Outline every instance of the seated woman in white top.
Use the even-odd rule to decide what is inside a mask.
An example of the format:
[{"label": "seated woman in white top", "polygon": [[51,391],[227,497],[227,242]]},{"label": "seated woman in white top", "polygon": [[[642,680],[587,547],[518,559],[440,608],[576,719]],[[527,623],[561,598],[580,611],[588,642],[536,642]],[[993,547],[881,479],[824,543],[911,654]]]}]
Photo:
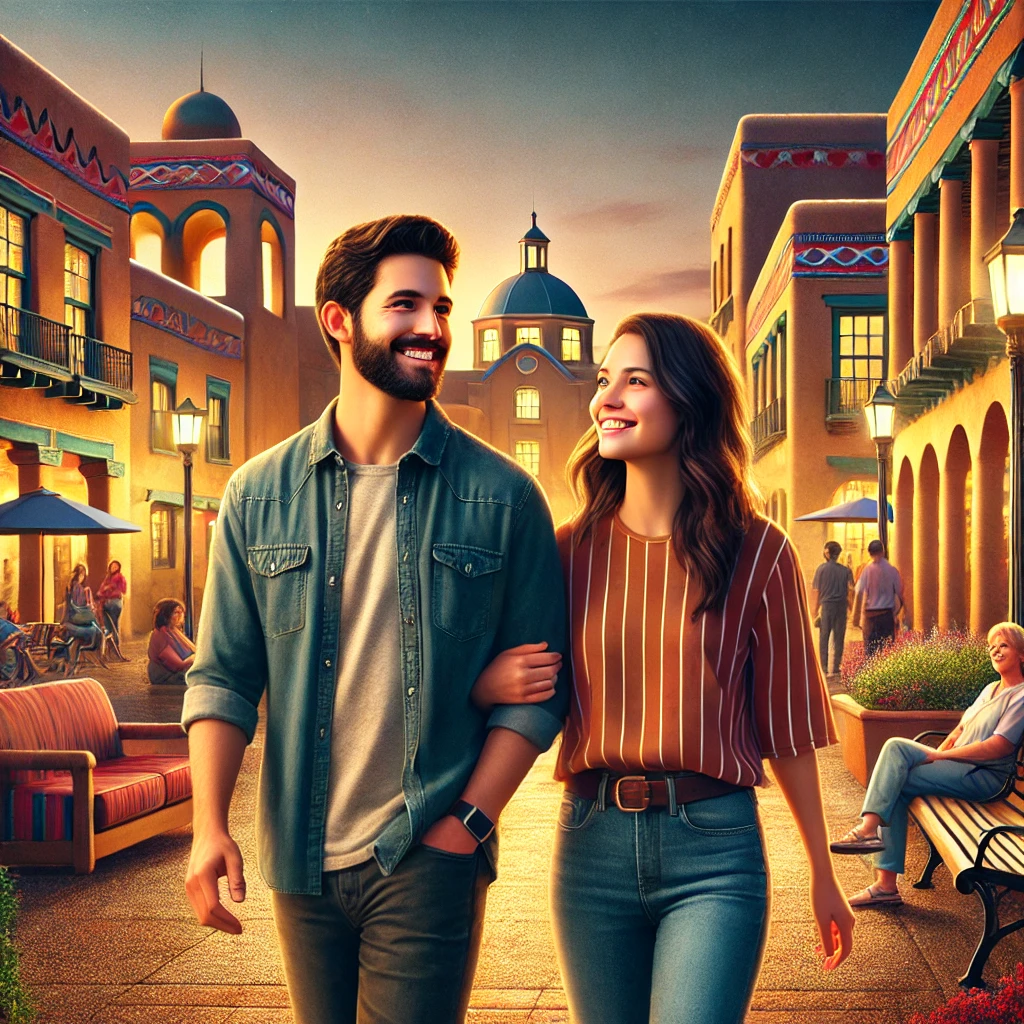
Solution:
[{"label": "seated woman in white top", "polygon": [[[993,626],[988,635],[989,653],[999,679],[985,687],[954,729],[936,749],[901,737],[885,742],[869,783],[859,825],[830,846],[834,853],[875,853],[876,881],[848,900],[852,907],[902,903],[896,876],[904,871],[909,802],[916,796],[928,794],[984,801],[996,796],[1015,767],[1014,753],[1024,731],[1024,629],[1015,623],[1005,622]],[[884,835],[879,835],[879,826],[884,826]]]}]

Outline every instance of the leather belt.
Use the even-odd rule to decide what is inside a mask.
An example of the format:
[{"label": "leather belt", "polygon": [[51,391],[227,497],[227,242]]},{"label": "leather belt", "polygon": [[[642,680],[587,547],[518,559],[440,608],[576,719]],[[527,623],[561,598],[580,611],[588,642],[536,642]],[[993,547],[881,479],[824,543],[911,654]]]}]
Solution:
[{"label": "leather belt", "polygon": [[678,805],[724,795],[749,788],[699,773],[615,775],[603,770],[591,770],[571,775],[564,782],[567,789],[584,798],[598,801],[598,809],[602,810],[613,805],[622,811],[638,813],[649,808],[668,807],[672,814]]}]

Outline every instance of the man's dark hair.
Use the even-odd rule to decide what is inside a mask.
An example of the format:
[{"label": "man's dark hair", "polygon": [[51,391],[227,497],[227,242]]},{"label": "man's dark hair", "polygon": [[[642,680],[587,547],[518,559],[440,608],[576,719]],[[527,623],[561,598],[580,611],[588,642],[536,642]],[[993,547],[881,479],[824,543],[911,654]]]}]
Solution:
[{"label": "man's dark hair", "polygon": [[833,540],[829,540],[824,546],[830,560],[835,561],[837,560],[842,550],[841,544]]},{"label": "man's dark hair", "polygon": [[340,365],[339,343],[326,330],[321,319],[321,310],[325,303],[333,300],[357,318],[363,302],[375,283],[378,265],[387,257],[398,255],[418,255],[441,262],[450,284],[458,264],[459,248],[454,236],[440,223],[428,217],[416,215],[395,215],[351,227],[329,245],[320,265],[316,281],[315,308],[320,330],[336,364]]},{"label": "man's dark hair", "polygon": [[884,548],[880,540],[871,540],[868,546],[868,551],[869,555],[878,555],[884,553]]}]

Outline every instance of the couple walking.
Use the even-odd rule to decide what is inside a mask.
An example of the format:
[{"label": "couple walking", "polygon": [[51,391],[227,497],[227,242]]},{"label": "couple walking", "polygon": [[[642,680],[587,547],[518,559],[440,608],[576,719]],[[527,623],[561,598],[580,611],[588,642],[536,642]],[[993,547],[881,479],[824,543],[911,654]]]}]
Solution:
[{"label": "couple walking", "polygon": [[739,381],[720,339],[699,322],[664,314],[633,315],[620,323],[598,375],[590,429],[569,463],[578,514],[555,534],[544,497],[530,474],[450,423],[435,403],[450,345],[450,286],[459,250],[448,230],[428,218],[397,216],[351,228],[328,247],[317,278],[316,305],[321,330],[340,370],[340,394],[316,423],[244,465],[229,481],[213,546],[196,657],[184,703],[194,784],[194,840],[185,887],[199,922],[237,934],[242,925],[220,900],[219,878],[235,903],[246,897],[242,856],[228,829],[228,808],[245,747],[253,738],[261,699],[267,714],[257,824],[260,871],[268,884],[295,1018],[300,1024],[454,1022],[465,1017],[477,957],[487,888],[497,871],[496,820],[534,761],[564,729],[556,774],[565,783],[552,870],[552,918],[570,1009],[577,1023],[741,1022],[756,980],[768,926],[769,882],[754,791],[769,756],[811,863],[811,903],[827,968],[837,965],[851,950],[853,920],[829,858],[815,752],[835,735],[814,651],[800,569],[788,537],[758,512]]}]

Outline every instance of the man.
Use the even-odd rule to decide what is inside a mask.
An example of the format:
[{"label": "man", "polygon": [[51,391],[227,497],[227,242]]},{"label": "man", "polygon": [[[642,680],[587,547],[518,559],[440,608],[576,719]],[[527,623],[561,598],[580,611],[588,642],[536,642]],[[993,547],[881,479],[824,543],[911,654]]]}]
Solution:
[{"label": "man", "polygon": [[[903,606],[903,586],[900,572],[885,559],[883,544],[878,540],[872,540],[867,548],[871,560],[864,568],[856,585],[856,595],[854,609],[854,621],[860,621],[864,632],[865,654],[869,657],[875,654],[886,642],[894,639],[896,616]],[[863,621],[859,618],[863,606]]]},{"label": "man", "polygon": [[813,602],[812,618],[820,621],[819,644],[819,655],[822,671],[828,675],[828,657],[830,636],[834,638],[832,677],[839,674],[842,661],[848,612],[853,599],[854,578],[849,567],[839,562],[842,547],[837,541],[829,541],[825,544],[823,553],[824,561],[817,566],[812,582]]},{"label": "man", "polygon": [[[463,1020],[477,957],[487,883],[495,876],[494,822],[536,757],[560,731],[569,697],[557,680],[566,627],[561,571],[548,507],[531,475],[450,423],[435,403],[451,341],[449,288],[459,252],[447,229],[425,217],[395,216],[354,227],[330,244],[317,277],[316,310],[323,335],[340,369],[340,394],[316,423],[247,463],[230,478],[221,509],[182,721],[189,730],[195,805],[193,847],[185,886],[199,922],[238,934],[240,922],[219,902],[219,877],[226,875],[232,900],[245,899],[242,857],[228,830],[227,812],[245,745],[254,738],[259,700],[266,693],[266,731],[257,820],[259,867],[268,883],[296,1024],[430,1024]],[[528,656],[548,695],[543,701],[477,710],[469,698],[474,681],[497,653],[527,641],[547,641],[547,652]]]}]

